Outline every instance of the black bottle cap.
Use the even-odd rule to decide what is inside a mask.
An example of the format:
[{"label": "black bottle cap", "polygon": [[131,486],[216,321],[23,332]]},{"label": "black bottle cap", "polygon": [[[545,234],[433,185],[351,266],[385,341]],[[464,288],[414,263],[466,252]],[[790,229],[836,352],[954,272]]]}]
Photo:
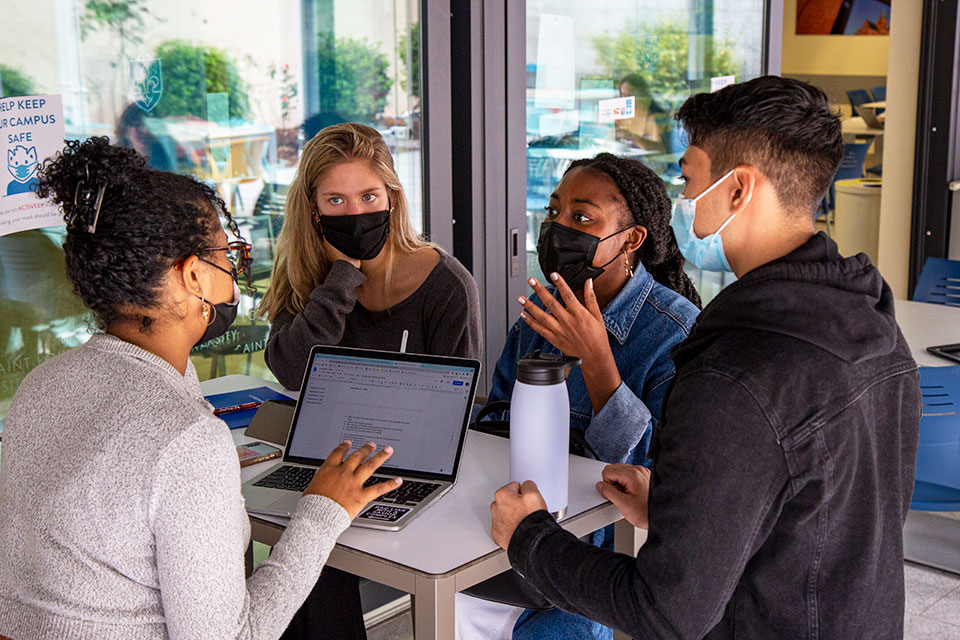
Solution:
[{"label": "black bottle cap", "polygon": [[556,353],[543,353],[536,351],[526,355],[519,360],[517,372],[517,381],[532,385],[550,385],[563,383],[568,369],[581,364],[581,359]]}]

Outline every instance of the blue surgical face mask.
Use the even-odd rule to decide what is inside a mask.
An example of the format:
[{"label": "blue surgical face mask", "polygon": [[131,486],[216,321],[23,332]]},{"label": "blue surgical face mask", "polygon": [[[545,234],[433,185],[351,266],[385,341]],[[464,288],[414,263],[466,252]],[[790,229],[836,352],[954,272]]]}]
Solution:
[{"label": "blue surgical face mask", "polygon": [[694,222],[697,202],[734,173],[732,169],[695,198],[687,198],[681,193],[678,197],[674,216],[671,222],[680,250],[686,260],[698,268],[704,270],[733,272],[723,250],[721,233],[737,214],[731,214],[716,231],[700,239],[694,232]]},{"label": "blue surgical face mask", "polygon": [[21,182],[25,182],[30,176],[33,171],[35,164],[29,165],[22,165],[13,167],[9,167],[17,180]]}]

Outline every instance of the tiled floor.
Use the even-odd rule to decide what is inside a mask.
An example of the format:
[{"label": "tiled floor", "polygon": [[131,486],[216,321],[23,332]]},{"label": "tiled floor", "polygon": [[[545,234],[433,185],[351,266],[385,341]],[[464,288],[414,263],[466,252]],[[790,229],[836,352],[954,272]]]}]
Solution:
[{"label": "tiled floor", "polygon": [[381,623],[372,628],[367,630],[367,634],[368,640],[413,640],[412,620],[409,610]]},{"label": "tiled floor", "polygon": [[[909,640],[960,640],[960,576],[907,562],[905,566],[905,578],[906,594],[904,639]],[[368,640],[413,640],[410,612],[406,612],[382,623],[368,631]]]},{"label": "tiled floor", "polygon": [[905,568],[906,598],[904,640],[960,640],[960,576],[907,562]]}]

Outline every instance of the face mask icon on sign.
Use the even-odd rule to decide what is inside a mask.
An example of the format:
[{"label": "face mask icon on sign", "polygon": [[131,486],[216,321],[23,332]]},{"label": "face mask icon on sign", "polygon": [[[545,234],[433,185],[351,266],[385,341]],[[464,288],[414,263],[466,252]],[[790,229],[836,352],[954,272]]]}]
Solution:
[{"label": "face mask icon on sign", "polygon": [[29,148],[19,145],[7,152],[7,170],[14,177],[7,186],[6,195],[11,195],[33,191],[38,182],[35,174],[38,168],[37,150],[35,146]]}]

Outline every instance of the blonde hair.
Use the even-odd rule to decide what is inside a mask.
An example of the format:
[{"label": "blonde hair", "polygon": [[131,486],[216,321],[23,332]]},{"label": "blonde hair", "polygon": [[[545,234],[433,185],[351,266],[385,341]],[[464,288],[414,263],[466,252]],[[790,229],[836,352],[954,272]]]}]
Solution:
[{"label": "blonde hair", "polygon": [[259,316],[267,316],[271,322],[282,309],[298,314],[305,308],[310,294],[325,278],[331,265],[313,221],[314,200],[318,183],[324,173],[335,165],[358,160],[366,161],[385,184],[392,210],[390,217],[388,241],[385,250],[389,250],[386,283],[388,288],[395,252],[411,252],[435,245],[422,239],[411,226],[405,195],[394,168],[393,159],[380,134],[370,126],[354,123],[343,123],[324,128],[304,146],[300,161],[287,195],[284,224],[277,240],[271,282],[257,310]]}]

